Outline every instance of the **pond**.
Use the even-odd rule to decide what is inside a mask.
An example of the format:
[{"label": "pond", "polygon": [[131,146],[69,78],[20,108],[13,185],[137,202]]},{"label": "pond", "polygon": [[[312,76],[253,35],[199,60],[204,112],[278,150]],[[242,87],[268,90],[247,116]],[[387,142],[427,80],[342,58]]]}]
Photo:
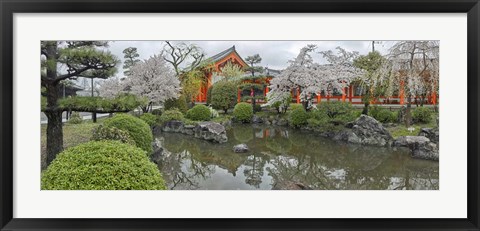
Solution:
[{"label": "pond", "polygon": [[[227,130],[228,142],[221,144],[213,143],[186,135],[177,133],[161,133],[156,136],[161,140],[164,151],[158,162],[158,166],[170,188],[174,190],[196,189],[203,190],[266,190],[282,188],[290,186],[306,187],[319,190],[439,190],[439,167],[438,162],[411,158],[407,149],[399,149],[361,146],[338,142],[318,136],[312,132],[281,127],[270,127],[246,125],[235,125]],[[231,147],[244,142],[251,149],[246,153],[234,153]]]}]

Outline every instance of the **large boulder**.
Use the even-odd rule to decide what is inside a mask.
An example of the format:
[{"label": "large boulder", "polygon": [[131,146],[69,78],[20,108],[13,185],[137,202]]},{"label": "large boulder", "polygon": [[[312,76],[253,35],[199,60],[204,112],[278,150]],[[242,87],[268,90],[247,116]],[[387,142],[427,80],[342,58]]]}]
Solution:
[{"label": "large boulder", "polygon": [[233,148],[233,151],[236,153],[241,153],[248,152],[249,150],[248,146],[247,145],[242,143],[242,144],[235,145]]},{"label": "large boulder", "polygon": [[162,131],[167,132],[182,132],[184,127],[184,123],[181,121],[174,120],[166,122],[165,122],[163,126],[162,127]]},{"label": "large boulder", "polygon": [[439,158],[438,145],[435,143],[430,141],[430,139],[424,136],[401,136],[396,139],[393,146],[398,147],[406,147],[410,149],[412,157],[430,160],[438,160]]},{"label": "large boulder", "polygon": [[348,128],[337,133],[333,137],[334,140],[338,140],[345,141],[350,143],[366,145],[381,146],[390,146],[393,141],[391,134],[383,126],[383,125],[372,117],[366,115],[362,115],[352,123],[348,124],[349,130]]},{"label": "large boulder", "polygon": [[227,139],[226,131],[224,126],[218,123],[214,122],[201,122],[197,124],[193,130],[194,131],[194,135],[196,138],[200,138],[206,140],[221,143],[227,142],[228,138]]},{"label": "large boulder", "polygon": [[439,129],[438,127],[436,128],[422,128],[418,135],[418,136],[422,136],[426,137],[432,142],[438,145],[439,141]]},{"label": "large boulder", "polygon": [[252,119],[252,123],[263,123],[264,122],[262,118],[256,115],[253,115]]}]

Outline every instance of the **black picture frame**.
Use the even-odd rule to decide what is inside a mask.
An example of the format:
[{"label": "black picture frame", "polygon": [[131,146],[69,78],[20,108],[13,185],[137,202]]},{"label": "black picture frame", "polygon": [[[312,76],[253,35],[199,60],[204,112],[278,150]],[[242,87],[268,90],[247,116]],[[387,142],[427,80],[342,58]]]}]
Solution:
[{"label": "black picture frame", "polygon": [[[479,71],[480,66],[479,53],[480,4],[478,0],[383,0],[341,0],[337,1],[325,0],[232,0],[224,2],[220,0],[100,0],[96,1],[90,0],[0,0],[1,20],[1,47],[0,118],[0,163],[0,226],[2,230],[158,230],[304,230],[351,230],[362,229],[429,230],[479,230],[479,184],[479,139],[478,114],[480,98]],[[468,13],[467,25],[468,29],[468,109],[468,218],[464,219],[25,219],[13,218],[13,133],[13,123],[14,119],[13,112],[13,13],[81,13],[83,12],[108,13],[151,13],[155,12],[184,13],[200,12],[205,13],[217,13],[221,12],[242,13],[365,13],[450,13],[460,12]]]}]

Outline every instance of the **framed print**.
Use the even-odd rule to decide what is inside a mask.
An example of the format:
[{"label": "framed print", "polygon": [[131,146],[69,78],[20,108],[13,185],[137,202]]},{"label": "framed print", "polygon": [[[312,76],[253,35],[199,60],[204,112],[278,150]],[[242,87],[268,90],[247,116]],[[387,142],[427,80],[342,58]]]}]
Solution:
[{"label": "framed print", "polygon": [[478,133],[479,1],[343,1],[339,2],[315,1],[297,3],[292,1],[145,1],[26,1],[1,1],[2,88],[1,93],[1,230],[80,229],[105,230],[129,229],[188,230],[257,230],[406,229],[479,230]]}]

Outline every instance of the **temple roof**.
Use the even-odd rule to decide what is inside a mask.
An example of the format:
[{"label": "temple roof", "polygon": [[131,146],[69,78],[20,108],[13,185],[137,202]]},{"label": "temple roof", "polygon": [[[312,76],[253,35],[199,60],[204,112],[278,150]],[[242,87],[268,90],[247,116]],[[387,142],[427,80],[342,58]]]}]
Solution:
[{"label": "temple roof", "polygon": [[244,63],[248,65],[243,59],[237,52],[235,48],[235,46],[233,46],[219,53],[208,58],[207,60],[210,60],[214,62],[217,62],[228,56],[230,54],[234,52]]}]

